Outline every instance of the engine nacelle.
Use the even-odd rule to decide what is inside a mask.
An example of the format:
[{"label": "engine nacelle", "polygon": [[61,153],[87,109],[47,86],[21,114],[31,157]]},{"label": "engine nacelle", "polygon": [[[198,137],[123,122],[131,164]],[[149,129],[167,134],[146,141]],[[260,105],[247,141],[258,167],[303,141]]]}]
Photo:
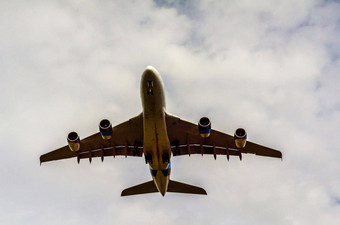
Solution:
[{"label": "engine nacelle", "polygon": [[67,137],[67,139],[70,150],[74,152],[79,151],[80,147],[80,139],[77,133],[75,132],[70,132]]},{"label": "engine nacelle", "polygon": [[246,145],[247,138],[247,134],[245,130],[246,129],[240,128],[239,128],[235,131],[234,136],[235,144],[237,148],[241,149],[245,147]]},{"label": "engine nacelle", "polygon": [[211,123],[209,119],[210,118],[204,117],[203,117],[199,120],[198,125],[198,129],[201,137],[206,138],[210,136],[211,130]]},{"label": "engine nacelle", "polygon": [[112,135],[112,126],[109,120],[105,119],[104,119],[100,121],[99,126],[100,133],[102,137],[104,140],[108,140],[111,139]]}]

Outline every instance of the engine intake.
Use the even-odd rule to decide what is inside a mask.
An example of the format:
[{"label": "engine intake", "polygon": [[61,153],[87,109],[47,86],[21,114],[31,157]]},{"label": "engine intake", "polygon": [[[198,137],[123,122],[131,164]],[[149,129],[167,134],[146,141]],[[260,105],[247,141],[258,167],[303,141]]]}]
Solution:
[{"label": "engine intake", "polygon": [[211,130],[211,123],[209,119],[210,118],[204,117],[203,117],[199,120],[198,125],[198,129],[201,137],[206,138],[210,136]]},{"label": "engine intake", "polygon": [[99,126],[100,133],[102,137],[104,140],[108,140],[111,139],[112,135],[112,126],[109,120],[105,119],[104,119],[100,121]]},{"label": "engine intake", "polygon": [[80,139],[77,133],[75,132],[70,132],[67,137],[67,139],[70,150],[74,152],[79,151],[80,147]]},{"label": "engine intake", "polygon": [[235,131],[234,136],[235,144],[237,148],[241,149],[245,147],[247,139],[247,134],[245,130],[246,129],[240,128],[239,128]]}]

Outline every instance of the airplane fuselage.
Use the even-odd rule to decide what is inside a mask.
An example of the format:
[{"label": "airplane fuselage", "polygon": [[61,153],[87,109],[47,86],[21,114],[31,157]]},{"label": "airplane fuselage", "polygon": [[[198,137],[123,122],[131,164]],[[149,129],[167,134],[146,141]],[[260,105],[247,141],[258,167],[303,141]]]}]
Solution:
[{"label": "airplane fuselage", "polygon": [[148,66],[142,75],[141,84],[141,97],[143,109],[143,129],[144,134],[143,147],[144,155],[149,164],[152,177],[159,192],[164,196],[166,192],[169,183],[171,166],[170,160],[171,154],[170,141],[169,143],[165,118],[165,95],[163,82],[158,72],[152,67]]}]

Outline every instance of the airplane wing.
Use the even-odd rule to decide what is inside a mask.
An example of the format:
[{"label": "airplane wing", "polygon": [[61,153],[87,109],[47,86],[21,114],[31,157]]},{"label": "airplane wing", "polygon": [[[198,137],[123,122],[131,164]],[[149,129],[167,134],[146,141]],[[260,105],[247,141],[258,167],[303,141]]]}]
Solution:
[{"label": "airplane wing", "polygon": [[209,138],[202,138],[199,133],[197,125],[187,121],[181,119],[177,117],[172,115],[166,114],[166,120],[169,140],[171,145],[171,149],[174,156],[184,155],[199,154],[203,155],[206,154],[214,155],[215,160],[217,155],[225,155],[229,160],[229,156],[239,156],[242,160],[242,153],[246,153],[269,157],[282,158],[282,154],[280,151],[276,150],[251,142],[247,141],[246,146],[242,149],[238,149],[235,144],[234,137],[230,135],[217,131],[212,129]]},{"label": "airplane wing", "polygon": [[40,156],[40,163],[49,161],[65,159],[69,158],[76,157],[79,164],[80,159],[88,158],[91,163],[92,157],[101,157],[102,162],[105,156],[126,156],[136,156],[141,157],[143,153],[143,148],[142,144],[143,138],[143,118],[141,113],[137,116],[132,118],[131,119],[116,126],[112,130],[112,138],[109,140],[103,140],[99,132],[92,135],[81,140],[80,150],[76,152],[71,151],[68,145],[55,150]]}]

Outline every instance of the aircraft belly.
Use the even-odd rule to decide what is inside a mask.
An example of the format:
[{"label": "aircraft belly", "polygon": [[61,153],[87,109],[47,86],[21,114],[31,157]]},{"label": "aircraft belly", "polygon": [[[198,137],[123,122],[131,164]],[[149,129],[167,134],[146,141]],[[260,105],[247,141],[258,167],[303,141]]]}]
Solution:
[{"label": "aircraft belly", "polygon": [[[170,145],[167,134],[164,111],[161,113],[153,114],[149,114],[145,113],[143,124],[144,130],[144,155],[151,154],[152,158],[152,163],[149,162],[151,173],[155,184],[159,192],[164,196],[167,190],[168,185],[170,177],[169,175],[165,175],[162,171],[167,170],[169,165],[169,162],[163,162],[163,154],[167,153],[170,157]],[[154,173],[151,171],[157,171]]]},{"label": "aircraft belly", "polygon": [[170,154],[170,144],[168,139],[166,126],[165,121],[165,117],[160,115],[154,116],[144,118],[144,154],[152,154],[152,163],[150,163],[150,167],[155,170],[162,170],[167,169],[168,163],[163,163],[162,155],[166,153]]},{"label": "aircraft belly", "polygon": [[170,169],[168,169],[171,155],[170,143],[168,138],[165,117],[165,99],[163,83],[158,73],[151,69],[147,69],[142,75],[141,88],[141,96],[143,108],[143,124],[144,134],[143,147],[144,155],[148,156],[148,162],[150,167],[150,171],[155,184],[159,192],[164,196],[167,190],[169,182]]}]

